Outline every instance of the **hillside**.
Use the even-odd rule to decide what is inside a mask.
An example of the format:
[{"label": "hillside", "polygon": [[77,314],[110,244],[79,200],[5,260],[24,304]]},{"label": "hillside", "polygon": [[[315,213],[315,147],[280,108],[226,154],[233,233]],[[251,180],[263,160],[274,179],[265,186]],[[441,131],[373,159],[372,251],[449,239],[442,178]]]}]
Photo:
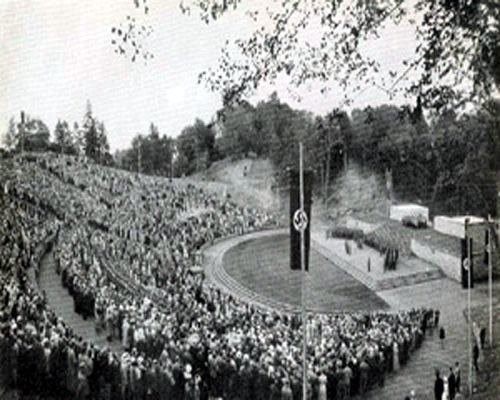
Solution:
[{"label": "hillside", "polygon": [[340,217],[349,214],[377,214],[386,215],[387,211],[386,190],[383,177],[362,168],[355,163],[350,163],[347,169],[342,171],[334,180],[330,186],[330,193],[328,201],[328,212],[331,217]]},{"label": "hillside", "polygon": [[[286,220],[288,213],[288,194],[284,191],[271,191],[275,169],[268,159],[256,159],[246,158],[234,161],[226,159],[213,164],[207,171],[193,175],[190,179],[204,182],[208,189],[231,194],[235,200],[242,203],[266,208],[266,209],[280,212]],[[335,218],[350,214],[372,214],[385,215],[387,206],[386,199],[385,185],[382,177],[370,171],[364,170],[355,163],[350,163],[347,170],[342,170],[331,183],[328,202],[326,208],[321,198],[316,198],[314,202],[313,213],[314,218],[323,225],[330,218]],[[244,174],[245,166],[247,171],[246,177]]]},{"label": "hillside", "polygon": [[[274,194],[271,188],[275,171],[271,163],[268,159],[256,159],[247,158],[233,161],[227,159],[216,162],[206,171],[193,175],[188,179],[203,182],[209,190],[215,190],[224,193],[230,193],[233,198],[239,203],[251,206],[261,207],[270,210],[277,210],[280,206],[278,196]],[[245,167],[247,172],[245,177]]]}]

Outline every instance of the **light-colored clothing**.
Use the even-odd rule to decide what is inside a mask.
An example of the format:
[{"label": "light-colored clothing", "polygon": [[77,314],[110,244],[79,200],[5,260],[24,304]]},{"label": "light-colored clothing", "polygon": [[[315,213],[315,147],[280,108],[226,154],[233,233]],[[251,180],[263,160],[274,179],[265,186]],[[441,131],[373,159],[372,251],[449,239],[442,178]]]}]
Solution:
[{"label": "light-colored clothing", "polygon": [[326,385],[327,381],[327,377],[323,374],[322,373],[319,377],[319,383],[318,400],[327,400],[327,389]]},{"label": "light-colored clothing", "polygon": [[444,390],[442,396],[442,400],[449,400],[449,388],[448,381],[447,377],[443,377]]},{"label": "light-colored clothing", "polygon": [[393,347],[393,371],[397,372],[400,368],[399,357],[399,347],[397,342],[395,341],[394,340]]}]

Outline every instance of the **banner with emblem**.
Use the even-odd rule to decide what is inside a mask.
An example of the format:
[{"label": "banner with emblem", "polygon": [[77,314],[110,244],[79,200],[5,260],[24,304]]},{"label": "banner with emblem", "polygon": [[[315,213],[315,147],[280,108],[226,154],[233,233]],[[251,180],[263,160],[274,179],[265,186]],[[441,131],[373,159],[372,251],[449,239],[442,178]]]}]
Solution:
[{"label": "banner with emblem", "polygon": [[313,181],[313,170],[304,170],[304,209],[300,211],[300,175],[298,170],[289,170],[290,196],[290,267],[294,270],[301,270],[300,232],[303,231],[305,236],[305,270],[308,271],[309,267],[310,234],[311,220],[312,191]]}]

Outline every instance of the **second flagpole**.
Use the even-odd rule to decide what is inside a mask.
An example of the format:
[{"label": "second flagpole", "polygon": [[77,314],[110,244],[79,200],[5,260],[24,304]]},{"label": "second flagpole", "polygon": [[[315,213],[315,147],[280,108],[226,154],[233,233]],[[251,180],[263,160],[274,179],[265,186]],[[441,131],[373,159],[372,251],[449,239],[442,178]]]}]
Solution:
[{"label": "second flagpole", "polygon": [[[305,229],[300,229],[300,245],[301,267],[301,313],[302,323],[303,345],[303,400],[307,399],[307,329],[306,308],[305,299],[306,301],[305,290]],[[301,213],[304,213],[304,185],[303,162],[303,146],[301,141],[299,144],[299,161],[300,203],[300,209]]]}]

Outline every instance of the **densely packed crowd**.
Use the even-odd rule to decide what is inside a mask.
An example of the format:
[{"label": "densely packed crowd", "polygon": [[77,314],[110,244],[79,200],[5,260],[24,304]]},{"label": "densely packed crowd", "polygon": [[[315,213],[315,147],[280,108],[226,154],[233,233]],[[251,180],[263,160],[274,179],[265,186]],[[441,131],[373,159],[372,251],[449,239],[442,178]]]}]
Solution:
[{"label": "densely packed crowd", "polygon": [[[238,206],[225,197],[209,193],[191,184],[169,183],[162,179],[142,176],[102,167],[69,157],[38,155],[32,160],[18,159],[9,167],[3,166],[2,218],[1,291],[0,337],[1,355],[7,362],[2,373],[8,384],[25,392],[50,390],[79,398],[130,399],[206,399],[210,396],[232,399],[301,399],[301,321],[298,316],[265,311],[239,301],[204,283],[202,275],[193,272],[193,267],[201,265],[200,248],[218,238],[273,226],[274,217],[262,211]],[[383,383],[387,373],[406,363],[414,349],[420,346],[432,310],[414,310],[396,313],[311,315],[307,326],[309,386],[311,399],[343,399]],[[98,348],[78,337],[51,311],[27,273],[38,268],[38,260],[45,244],[55,236],[54,252],[61,281],[73,297],[75,310],[85,318],[94,317],[96,330],[105,331],[109,341],[120,341],[124,350],[122,355]],[[29,385],[32,374],[41,377],[36,385]]]}]

